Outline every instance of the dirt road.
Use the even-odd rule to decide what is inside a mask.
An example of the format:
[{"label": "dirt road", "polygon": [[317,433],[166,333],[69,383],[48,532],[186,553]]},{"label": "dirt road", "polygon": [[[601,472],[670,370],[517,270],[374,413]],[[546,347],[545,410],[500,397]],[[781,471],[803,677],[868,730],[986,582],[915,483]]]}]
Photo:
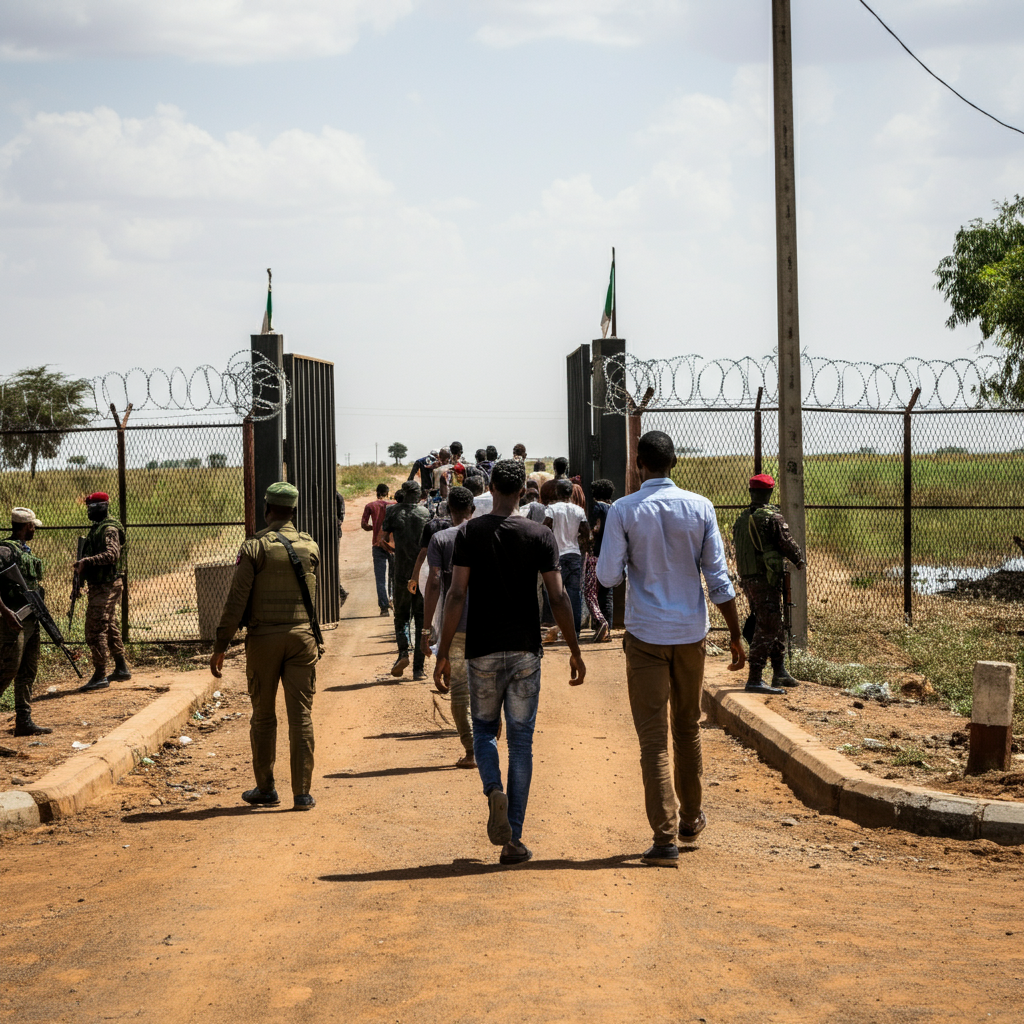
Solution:
[{"label": "dirt road", "polygon": [[[0,852],[3,972],[0,1020],[54,1022],[144,1021],[158,1023],[239,1021],[413,1024],[604,1022],[747,1024],[813,1022],[1021,1021],[1024,1017],[1024,936],[1021,850],[869,831],[807,810],[757,757],[715,729],[705,730],[708,829],[676,870],[642,867],[637,856],[650,840],[643,814],[637,748],[625,698],[620,644],[590,650],[586,685],[570,690],[565,652],[545,657],[534,780],[524,838],[536,856],[529,865],[501,869],[485,834],[486,804],[475,772],[454,769],[459,742],[436,713],[430,687],[387,675],[394,653],[391,621],[377,616],[367,535],[354,530],[343,539],[344,581],[352,593],[319,674],[314,716],[317,733],[316,810],[248,809],[238,795],[251,784],[246,717],[242,668],[230,667],[215,727],[126,780],[101,804],[78,817],[4,839]],[[279,787],[287,792],[287,755],[280,736]]]}]

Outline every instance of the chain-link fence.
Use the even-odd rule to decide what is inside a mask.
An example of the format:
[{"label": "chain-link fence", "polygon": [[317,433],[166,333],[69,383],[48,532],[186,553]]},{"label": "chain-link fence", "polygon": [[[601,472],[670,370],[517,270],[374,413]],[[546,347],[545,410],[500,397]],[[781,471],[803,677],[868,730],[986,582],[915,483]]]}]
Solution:
[{"label": "chain-link fence", "polygon": [[[89,530],[84,497],[99,490],[110,494],[110,513],[126,526],[127,545],[122,627],[127,642],[195,642],[212,640],[240,544],[246,536],[244,485],[244,413],[263,419],[280,415],[280,407],[261,401],[260,394],[271,377],[287,400],[287,382],[274,366],[237,360],[224,372],[211,371],[110,374],[94,379],[78,401],[91,425],[67,427],[67,407],[57,395],[49,406],[19,407],[20,396],[6,391],[0,428],[0,515],[16,505],[30,507],[43,522],[32,543],[33,551],[44,560],[47,605],[62,628],[67,627],[72,573],[77,539]],[[103,419],[94,409],[120,389],[121,413],[110,410]],[[79,608],[69,630],[69,641],[83,640],[84,608]]]},{"label": "chain-link fence", "polygon": [[[1024,595],[1024,554],[1013,538],[1024,533],[1024,410],[988,405],[979,398],[981,383],[993,373],[994,361],[933,363],[917,360],[882,367],[804,359],[805,401],[803,420],[809,614],[844,613],[850,620],[962,614],[965,599],[993,599],[1007,617],[1019,616]],[[626,393],[639,399],[652,386],[656,392],[642,416],[642,430],[663,430],[674,439],[679,460],[673,476],[679,485],[712,499],[733,565],[732,525],[747,501],[747,479],[758,470],[778,476],[778,434],[774,362],[722,361],[701,365],[698,356],[652,362],[626,358],[618,370],[621,411],[627,411]]]}]

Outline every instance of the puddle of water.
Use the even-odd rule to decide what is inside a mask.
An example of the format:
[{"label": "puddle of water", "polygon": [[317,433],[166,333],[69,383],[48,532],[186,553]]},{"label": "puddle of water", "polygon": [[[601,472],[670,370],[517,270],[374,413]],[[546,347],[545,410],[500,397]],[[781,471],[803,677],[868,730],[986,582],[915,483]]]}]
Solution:
[{"label": "puddle of water", "polygon": [[[983,579],[1001,570],[1020,572],[1024,572],[1024,557],[1016,557],[1004,561],[1000,566],[991,567],[912,565],[912,587],[915,593],[926,595],[932,595],[953,589],[957,581],[974,581]],[[902,567],[889,570],[892,577],[902,580],[903,574]]]}]

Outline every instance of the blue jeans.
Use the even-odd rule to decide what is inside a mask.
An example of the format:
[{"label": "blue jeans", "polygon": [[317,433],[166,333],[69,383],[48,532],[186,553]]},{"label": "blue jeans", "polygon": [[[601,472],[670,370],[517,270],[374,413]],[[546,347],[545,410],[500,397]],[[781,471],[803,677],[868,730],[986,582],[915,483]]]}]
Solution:
[{"label": "blue jeans", "polygon": [[391,556],[383,549],[379,547],[372,547],[372,554],[378,604],[381,611],[387,611],[389,607],[389,598],[387,582],[387,573]]},{"label": "blue jeans", "polygon": [[559,566],[564,588],[569,598],[572,609],[575,631],[578,638],[581,629],[582,613],[582,556],[578,553],[568,553],[560,556]]},{"label": "blue jeans", "polygon": [[539,698],[541,667],[540,655],[522,651],[500,652],[466,661],[473,729],[473,749],[485,795],[503,788],[497,745],[497,736],[503,704],[505,716],[509,757],[507,794],[509,819],[514,840],[521,839],[532,776],[532,744]]}]

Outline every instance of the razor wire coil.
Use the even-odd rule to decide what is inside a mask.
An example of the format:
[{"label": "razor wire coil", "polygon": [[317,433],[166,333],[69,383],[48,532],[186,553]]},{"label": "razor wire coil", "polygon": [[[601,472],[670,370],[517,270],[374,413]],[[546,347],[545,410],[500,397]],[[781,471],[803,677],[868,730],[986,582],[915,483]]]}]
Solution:
[{"label": "razor wire coil", "polygon": [[85,387],[37,401],[18,391],[16,375],[0,379],[0,428],[29,429],[61,428],[72,422],[77,426],[86,426],[109,417],[111,405],[122,411],[131,403],[134,418],[151,414],[192,414],[209,415],[234,413],[239,418],[251,417],[254,422],[275,419],[291,400],[291,386],[284,371],[264,356],[241,350],[233,355],[223,370],[206,363],[188,372],[181,368],[145,370],[138,366],[125,371],[112,371],[84,380]]},{"label": "razor wire coil", "polygon": [[[922,391],[915,408],[952,411],[985,408],[1014,409],[984,397],[984,384],[998,374],[1001,364],[996,356],[984,355],[975,359],[933,360],[912,357],[900,362],[873,363],[806,356],[801,358],[803,406],[874,410],[895,410],[905,408],[917,387]],[[762,404],[768,406],[778,401],[778,356],[711,359],[695,354],[662,359],[641,359],[627,353],[600,359],[605,395],[602,407],[606,412],[629,413],[631,401],[639,403],[649,388],[655,393],[647,405],[648,410],[694,407],[733,409],[753,408],[759,388],[763,389]]]}]

